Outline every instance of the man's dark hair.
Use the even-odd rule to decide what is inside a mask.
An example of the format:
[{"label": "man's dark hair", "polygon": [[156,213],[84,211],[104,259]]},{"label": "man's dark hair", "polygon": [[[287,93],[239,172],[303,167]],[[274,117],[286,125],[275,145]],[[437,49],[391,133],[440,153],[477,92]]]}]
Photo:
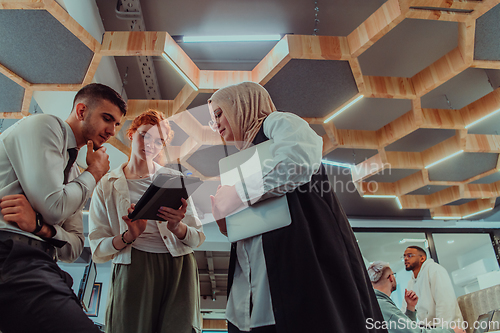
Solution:
[{"label": "man's dark hair", "polygon": [[74,99],[73,106],[73,110],[77,103],[82,102],[90,109],[93,109],[96,105],[96,104],[102,100],[106,100],[117,106],[119,108],[123,115],[126,115],[127,109],[127,104],[124,100],[120,94],[119,94],[113,89],[108,86],[102,84],[96,83],[92,83],[81,88],[76,95]]},{"label": "man's dark hair", "polygon": [[409,246],[406,248],[409,248],[416,249],[419,253],[420,254],[424,256],[425,257],[427,257],[427,255],[424,249],[418,246]]}]

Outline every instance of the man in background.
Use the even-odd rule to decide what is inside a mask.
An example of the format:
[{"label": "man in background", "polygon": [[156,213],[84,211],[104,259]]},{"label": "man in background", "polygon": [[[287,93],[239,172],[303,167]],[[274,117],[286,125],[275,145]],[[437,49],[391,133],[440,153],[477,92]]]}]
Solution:
[{"label": "man in background", "polygon": [[457,301],[452,283],[447,271],[442,266],[427,258],[426,252],[421,248],[417,246],[409,246],[405,251],[403,256],[406,271],[413,271],[412,277],[408,284],[407,289],[415,292],[420,300],[416,307],[418,320],[424,322],[433,327],[446,327],[447,323],[454,322],[462,322],[463,318]]},{"label": "man in background", "polygon": [[[416,306],[418,302],[418,296],[412,291],[405,290],[405,295],[406,311],[404,313],[398,308],[390,297],[392,292],[396,290],[397,286],[395,275],[388,263],[377,261],[371,264],[367,270],[383,315],[385,323],[379,323],[381,325],[385,324],[389,333],[464,333],[465,331],[458,327],[452,328],[433,328],[431,329],[419,327],[417,320],[417,315]],[[376,325],[377,323],[366,323],[368,324]]]},{"label": "man in background", "polygon": [[[71,276],[58,267],[57,259],[71,263],[80,256],[84,245],[82,210],[85,203],[89,198],[96,184],[109,169],[109,159],[102,144],[115,134],[116,129],[126,112],[126,103],[113,89],[101,84],[91,84],[82,88],[75,96],[72,112],[66,121],[47,114],[33,115],[20,120],[0,135],[0,329],[3,333],[20,332],[100,332],[82,310],[78,299],[71,288],[73,283]],[[80,148],[87,144],[87,168],[82,174],[74,163]]]}]

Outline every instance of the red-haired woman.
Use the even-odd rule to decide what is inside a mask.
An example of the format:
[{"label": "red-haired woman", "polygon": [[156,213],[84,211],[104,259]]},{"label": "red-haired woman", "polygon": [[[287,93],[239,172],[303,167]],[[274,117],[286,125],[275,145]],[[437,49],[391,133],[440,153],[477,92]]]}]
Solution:
[{"label": "red-haired woman", "polygon": [[160,208],[157,215],[167,221],[140,220],[132,221],[126,216],[151,183],[157,173],[181,174],[179,171],[159,166],[154,160],[162,150],[172,139],[174,134],[168,122],[159,111],[148,110],[136,117],[126,133],[131,141],[131,153],[129,161],[104,176],[95,189],[91,202],[89,221],[89,238],[94,262],[102,263],[112,259],[113,267],[110,295],[106,315],[106,332],[132,333],[143,332],[160,332],[185,333],[200,332],[199,282],[196,261],[192,250],[202,244],[205,238],[202,227],[191,200],[183,200],[182,206],[177,210],[165,207]]}]

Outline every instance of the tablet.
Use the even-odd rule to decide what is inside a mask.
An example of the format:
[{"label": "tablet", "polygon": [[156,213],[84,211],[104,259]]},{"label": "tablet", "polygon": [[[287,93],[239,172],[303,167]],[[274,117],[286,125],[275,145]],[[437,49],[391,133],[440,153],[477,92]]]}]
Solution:
[{"label": "tablet", "polygon": [[133,212],[128,215],[129,218],[133,220],[143,219],[165,221],[165,220],[157,215],[160,207],[169,207],[175,209],[177,209],[182,206],[181,198],[187,199],[203,182],[199,178],[194,177],[159,173],[155,178],[152,183],[142,196],[137,203]]}]

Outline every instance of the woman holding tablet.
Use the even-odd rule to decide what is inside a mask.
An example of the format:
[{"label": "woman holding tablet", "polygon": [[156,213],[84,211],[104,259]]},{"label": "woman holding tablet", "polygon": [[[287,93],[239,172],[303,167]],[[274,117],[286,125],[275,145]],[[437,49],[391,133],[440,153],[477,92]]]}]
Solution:
[{"label": "woman holding tablet", "polygon": [[168,122],[159,111],[149,110],[135,117],[126,134],[131,141],[131,153],[129,161],[104,176],[96,187],[91,200],[89,219],[89,239],[94,262],[102,263],[112,259],[113,267],[110,296],[107,307],[106,318],[106,332],[126,333],[151,332],[192,333],[201,331],[201,321],[198,271],[193,249],[201,245],[205,238],[200,221],[197,216],[191,198],[182,201],[182,206],[177,209],[161,207],[157,216],[166,221],[140,220],[131,221],[127,216],[133,209],[134,205],[150,185],[155,175],[162,173],[181,175],[179,171],[160,166],[154,160],[162,150],[172,139],[174,134]]},{"label": "woman holding tablet", "polygon": [[210,126],[219,132],[226,142],[233,142],[241,150],[268,140],[274,140],[270,147],[272,159],[264,161],[259,180],[247,181],[245,189],[239,182],[234,186],[221,186],[212,200],[212,210],[222,233],[226,232],[225,217],[243,205],[250,205],[273,197],[286,195],[291,217],[291,225],[232,243],[228,282],[228,302],[226,310],[229,332],[289,333],[300,332],[386,332],[386,330],[368,329],[366,323],[367,319],[381,322],[383,319],[360,252],[346,216],[332,188],[321,162],[323,141],[301,118],[291,113],[277,111],[267,91],[257,83],[244,82],[239,84],[220,89],[209,99],[209,108],[212,118]]}]

